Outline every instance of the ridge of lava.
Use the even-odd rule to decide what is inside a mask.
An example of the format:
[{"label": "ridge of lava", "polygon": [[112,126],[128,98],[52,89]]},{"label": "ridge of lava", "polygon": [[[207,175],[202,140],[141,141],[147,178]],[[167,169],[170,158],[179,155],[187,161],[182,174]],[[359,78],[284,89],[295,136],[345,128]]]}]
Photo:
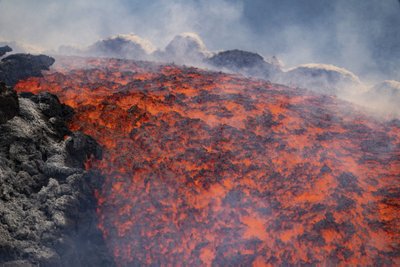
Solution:
[{"label": "ridge of lava", "polygon": [[46,91],[56,94],[62,102],[74,108],[75,114],[70,123],[70,129],[93,136],[104,148],[103,159],[89,161],[86,167],[100,170],[106,177],[102,190],[97,192],[99,226],[118,266],[155,265],[224,265],[266,266],[287,265],[368,265],[383,266],[400,264],[399,202],[400,152],[400,124],[398,120],[380,121],[366,115],[351,104],[333,97],[240,76],[185,67],[127,60],[66,57],[59,57],[54,67],[40,78],[30,78],[17,84],[16,91],[36,93]]}]

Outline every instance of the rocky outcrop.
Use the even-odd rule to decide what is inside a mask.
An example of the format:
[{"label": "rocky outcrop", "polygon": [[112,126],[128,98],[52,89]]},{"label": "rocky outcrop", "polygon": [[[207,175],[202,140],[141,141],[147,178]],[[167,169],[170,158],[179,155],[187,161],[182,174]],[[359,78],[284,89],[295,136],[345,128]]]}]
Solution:
[{"label": "rocky outcrop", "polygon": [[19,104],[17,94],[15,91],[5,85],[4,83],[0,82],[0,124],[6,123],[6,122],[14,117],[18,114],[19,110]]},{"label": "rocky outcrop", "polygon": [[10,47],[8,45],[0,47],[0,57],[4,56],[5,54],[12,51],[11,47]]},{"label": "rocky outcrop", "polygon": [[279,66],[266,62],[263,57],[256,53],[249,52],[240,50],[230,50],[221,52],[213,56],[206,61],[209,64],[215,67],[224,69],[229,71],[236,72],[243,74],[247,76],[251,76],[270,80],[274,78],[277,74],[281,72]]},{"label": "rocky outcrop", "polygon": [[[83,170],[83,165],[88,157],[101,157],[101,149],[93,139],[81,133],[70,133],[65,122],[72,114],[72,109],[60,103],[57,97],[48,93],[35,94],[22,94],[19,100],[19,114],[0,125],[0,266],[113,266],[113,261],[104,244],[101,234],[97,228],[96,205],[94,190],[100,188],[103,176]],[[14,101],[16,95],[14,91],[9,98]]]},{"label": "rocky outcrop", "polygon": [[19,80],[34,76],[36,77],[42,75],[41,72],[43,70],[48,70],[50,66],[54,63],[54,59],[48,56],[44,55],[17,54],[16,54],[14,54],[3,58],[0,62],[0,81],[6,82],[4,83],[9,86],[14,86]]}]

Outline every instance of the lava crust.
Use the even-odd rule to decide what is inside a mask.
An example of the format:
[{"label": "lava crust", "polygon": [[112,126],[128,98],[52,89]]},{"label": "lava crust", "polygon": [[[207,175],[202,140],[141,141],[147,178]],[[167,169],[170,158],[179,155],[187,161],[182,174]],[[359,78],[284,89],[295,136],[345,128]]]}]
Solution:
[{"label": "lava crust", "polygon": [[57,97],[48,93],[32,94],[24,94],[18,98],[15,91],[0,84],[0,114],[2,115],[0,127],[0,266],[8,267],[15,266],[31,267],[36,266],[52,267],[65,266],[113,266],[113,260],[105,245],[102,235],[96,226],[96,201],[93,195],[94,189],[101,187],[101,177],[96,173],[84,171],[84,163],[88,157],[101,157],[101,150],[98,144],[90,137],[78,132],[73,133],[67,128],[66,121],[72,114],[70,108],[60,103]]},{"label": "lava crust", "polygon": [[18,84],[16,90],[33,92],[50,91],[77,111],[69,126],[94,137],[104,148],[103,159],[89,161],[86,166],[100,170],[107,176],[103,188],[96,193],[100,228],[119,266],[153,265],[214,266],[340,265],[381,266],[400,265],[399,229],[400,123],[396,120],[381,122],[365,115],[350,104],[331,97],[238,76],[170,65],[161,66],[149,63],[109,59],[60,58],[56,66],[41,78],[32,78]]}]

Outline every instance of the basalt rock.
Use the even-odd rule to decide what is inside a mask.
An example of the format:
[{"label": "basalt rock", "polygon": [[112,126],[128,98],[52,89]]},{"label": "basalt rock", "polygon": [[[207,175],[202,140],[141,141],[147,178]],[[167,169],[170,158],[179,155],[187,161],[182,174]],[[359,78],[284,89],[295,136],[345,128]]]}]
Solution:
[{"label": "basalt rock", "polygon": [[257,77],[267,79],[271,79],[277,74],[281,72],[279,66],[273,64],[265,61],[263,57],[256,53],[249,52],[240,50],[227,50],[229,51],[224,51],[217,54],[208,59],[207,58],[207,63],[213,66],[231,71],[240,73],[249,76]]},{"label": "basalt rock", "polygon": [[25,79],[29,77],[39,77],[42,75],[41,72],[43,70],[48,70],[55,60],[49,56],[43,55],[17,54],[13,54],[2,59],[0,63],[0,81],[4,82],[9,86],[13,86],[20,80]]},{"label": "basalt rock", "polygon": [[0,83],[0,124],[3,124],[17,115],[19,111],[19,104],[17,94],[15,91],[8,87],[3,83]]},{"label": "basalt rock", "polygon": [[5,54],[12,51],[11,47],[10,47],[8,45],[0,47],[0,57],[4,56]]},{"label": "basalt rock", "polygon": [[[0,266],[114,266],[113,260],[105,246],[102,235],[97,228],[96,201],[92,193],[102,185],[102,176],[83,170],[83,163],[89,157],[100,157],[102,148],[93,139],[86,135],[77,133],[73,134],[67,129],[66,120],[71,116],[71,108],[60,103],[56,96],[46,93],[37,95],[23,94],[18,100],[15,92],[2,84],[0,98],[0,108],[7,104],[6,115],[2,114],[1,119],[16,116],[0,125]],[[70,144],[82,144],[75,145],[72,150]],[[64,140],[65,135],[71,135]]]}]

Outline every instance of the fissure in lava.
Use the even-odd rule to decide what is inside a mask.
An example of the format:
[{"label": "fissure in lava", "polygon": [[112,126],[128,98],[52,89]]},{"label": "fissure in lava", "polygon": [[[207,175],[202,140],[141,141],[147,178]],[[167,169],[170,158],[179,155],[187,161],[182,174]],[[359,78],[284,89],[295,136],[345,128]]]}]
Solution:
[{"label": "fissure in lava", "polygon": [[79,130],[94,137],[105,148],[103,160],[88,162],[88,166],[101,170],[107,176],[102,191],[97,191],[99,226],[119,266],[145,265],[254,265],[306,264],[391,265],[399,264],[399,229],[400,123],[396,120],[381,122],[360,113],[349,104],[331,97],[237,76],[178,66],[109,59],[59,58],[55,67],[42,78],[33,78],[19,83],[16,88],[19,92],[26,91],[35,92],[48,91],[58,95],[61,101],[73,107],[76,113],[70,125],[73,130]]}]

